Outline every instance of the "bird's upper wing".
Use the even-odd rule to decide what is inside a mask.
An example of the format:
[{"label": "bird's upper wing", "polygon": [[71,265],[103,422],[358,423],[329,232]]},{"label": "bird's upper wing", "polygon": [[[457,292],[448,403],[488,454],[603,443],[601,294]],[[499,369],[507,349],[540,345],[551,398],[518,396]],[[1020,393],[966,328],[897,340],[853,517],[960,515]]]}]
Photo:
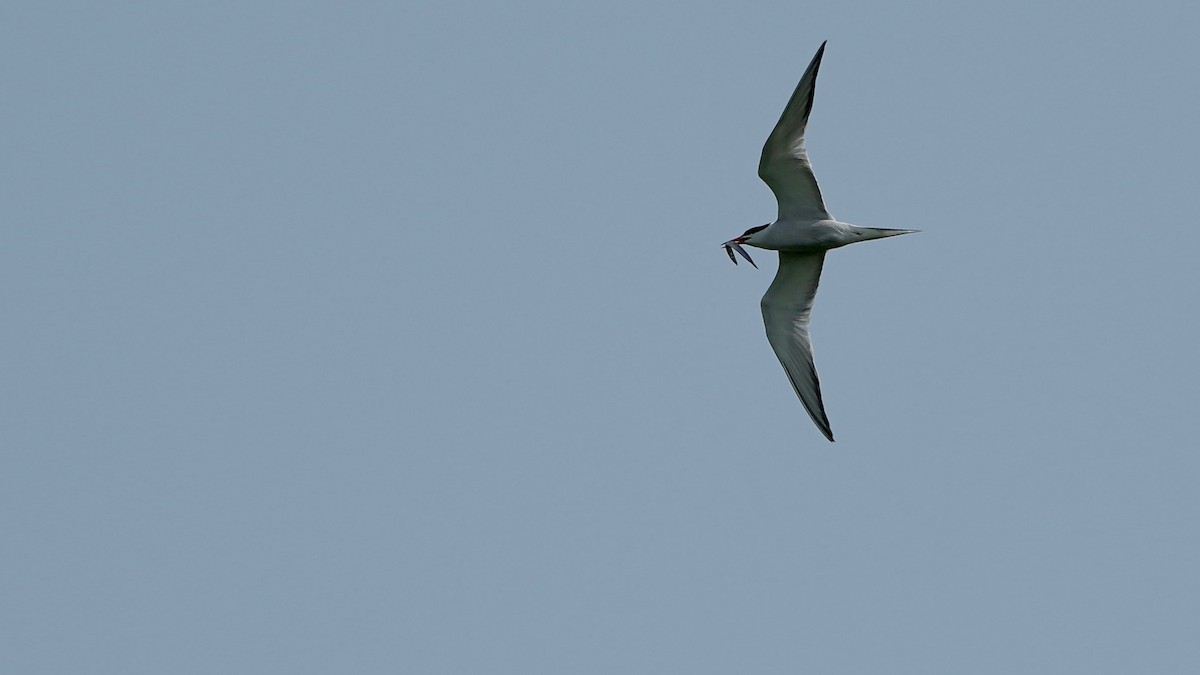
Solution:
[{"label": "bird's upper wing", "polygon": [[825,255],[824,251],[814,252],[794,252],[780,251],[778,272],[762,299],[761,306],[768,339],[785,370],[795,391],[816,425],[831,442],[834,438],[824,409],[812,354],[808,327],[811,310],[817,289]]},{"label": "bird's upper wing", "polygon": [[816,78],[825,47],[822,43],[787,104],[780,119],[764,145],[758,170],[760,178],[768,185],[777,198],[779,220],[792,219],[812,221],[832,219],[825,206],[804,147],[804,136],[807,122],[812,108]]}]

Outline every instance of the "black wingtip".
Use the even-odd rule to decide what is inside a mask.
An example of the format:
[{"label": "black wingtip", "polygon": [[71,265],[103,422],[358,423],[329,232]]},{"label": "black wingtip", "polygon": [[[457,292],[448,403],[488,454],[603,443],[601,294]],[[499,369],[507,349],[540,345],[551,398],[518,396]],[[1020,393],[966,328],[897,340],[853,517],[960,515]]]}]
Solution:
[{"label": "black wingtip", "polygon": [[835,441],[831,427],[817,423],[818,429],[827,440],[832,443]]},{"label": "black wingtip", "polygon": [[812,60],[812,65],[818,68],[823,56],[826,47],[827,41],[824,41],[819,48],[814,56]]}]

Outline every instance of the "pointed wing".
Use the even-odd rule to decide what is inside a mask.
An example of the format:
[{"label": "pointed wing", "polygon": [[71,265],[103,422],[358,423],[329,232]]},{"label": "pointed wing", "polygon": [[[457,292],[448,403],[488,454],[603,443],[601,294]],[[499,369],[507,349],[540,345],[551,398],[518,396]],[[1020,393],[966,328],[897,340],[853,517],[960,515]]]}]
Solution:
[{"label": "pointed wing", "polygon": [[787,104],[781,117],[764,145],[759,166],[759,176],[770,188],[777,198],[779,219],[810,221],[832,219],[825,206],[804,147],[804,134],[813,102],[816,78],[825,47],[822,43]]},{"label": "pointed wing", "polygon": [[825,252],[792,252],[780,251],[778,273],[760,302],[768,340],[784,368],[795,391],[818,428],[832,443],[833,435],[824,409],[812,354],[808,328],[810,315],[824,261]]}]

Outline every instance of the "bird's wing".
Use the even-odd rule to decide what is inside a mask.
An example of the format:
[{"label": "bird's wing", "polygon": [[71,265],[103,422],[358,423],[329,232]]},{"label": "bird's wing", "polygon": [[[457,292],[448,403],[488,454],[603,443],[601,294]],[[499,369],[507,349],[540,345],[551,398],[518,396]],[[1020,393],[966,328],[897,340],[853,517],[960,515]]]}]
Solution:
[{"label": "bird's wing", "polygon": [[809,320],[825,256],[824,252],[794,252],[780,251],[777,275],[761,300],[761,307],[768,340],[784,368],[795,391],[816,425],[830,441],[834,441],[829,421],[824,410],[817,374],[813,360],[809,332]]},{"label": "bird's wing", "polygon": [[777,198],[779,219],[810,221],[833,219],[827,211],[805,150],[804,137],[807,122],[812,108],[816,78],[825,47],[823,42],[798,84],[774,129],[764,145],[758,170],[760,178],[768,185]]}]

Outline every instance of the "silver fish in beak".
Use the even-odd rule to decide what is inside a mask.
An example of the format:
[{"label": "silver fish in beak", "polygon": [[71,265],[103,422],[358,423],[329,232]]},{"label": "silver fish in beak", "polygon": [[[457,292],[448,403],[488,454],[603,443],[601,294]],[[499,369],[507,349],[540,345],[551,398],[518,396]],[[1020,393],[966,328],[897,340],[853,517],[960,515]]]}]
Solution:
[{"label": "silver fish in beak", "polygon": [[731,260],[737,265],[738,261],[734,254],[735,251],[748,261],[757,270],[757,266],[741,245],[738,239],[733,239],[722,244]]}]

